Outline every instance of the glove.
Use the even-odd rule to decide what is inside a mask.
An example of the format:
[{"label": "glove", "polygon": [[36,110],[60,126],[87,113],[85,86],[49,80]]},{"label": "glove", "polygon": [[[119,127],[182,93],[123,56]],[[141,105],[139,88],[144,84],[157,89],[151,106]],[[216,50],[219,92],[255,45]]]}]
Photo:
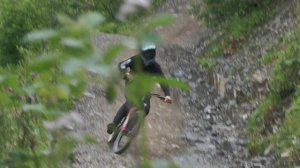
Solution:
[{"label": "glove", "polygon": [[170,96],[166,96],[164,100],[165,103],[167,103],[171,104],[172,102],[172,98]]},{"label": "glove", "polygon": [[129,81],[129,82],[133,80],[133,75],[131,73],[127,72],[126,74],[125,72],[124,79],[124,80]]}]

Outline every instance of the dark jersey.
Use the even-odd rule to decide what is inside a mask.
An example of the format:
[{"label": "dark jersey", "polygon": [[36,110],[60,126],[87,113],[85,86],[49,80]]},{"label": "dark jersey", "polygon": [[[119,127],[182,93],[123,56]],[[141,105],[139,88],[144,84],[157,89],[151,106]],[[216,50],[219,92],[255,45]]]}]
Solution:
[{"label": "dark jersey", "polygon": [[[140,57],[141,56],[134,56],[124,61],[120,62],[119,67],[120,71],[125,73],[128,67],[133,73],[136,72],[140,72],[147,73],[155,75],[159,75],[164,76],[164,75],[160,66],[157,62],[154,63],[150,65],[146,66],[143,63]],[[160,84],[163,91],[165,95],[166,96],[170,96],[170,94],[169,87],[164,85]]]}]

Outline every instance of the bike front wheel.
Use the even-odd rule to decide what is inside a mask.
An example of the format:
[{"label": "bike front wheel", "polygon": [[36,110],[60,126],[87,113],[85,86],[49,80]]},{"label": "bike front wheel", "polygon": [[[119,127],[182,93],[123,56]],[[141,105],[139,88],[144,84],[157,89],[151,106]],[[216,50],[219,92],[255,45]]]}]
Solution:
[{"label": "bike front wheel", "polygon": [[113,152],[117,154],[122,154],[130,145],[130,144],[135,136],[138,134],[139,130],[140,123],[136,123],[130,131],[120,131],[114,142],[113,148]]},{"label": "bike front wheel", "polygon": [[113,146],[113,152],[117,154],[122,154],[129,146],[133,138],[133,135],[131,133],[127,132],[125,132],[121,131],[116,138]]}]

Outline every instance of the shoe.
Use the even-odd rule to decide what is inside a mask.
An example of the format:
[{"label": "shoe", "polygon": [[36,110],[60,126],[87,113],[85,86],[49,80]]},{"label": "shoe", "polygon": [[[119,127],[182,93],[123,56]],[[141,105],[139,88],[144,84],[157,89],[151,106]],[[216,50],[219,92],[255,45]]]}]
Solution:
[{"label": "shoe", "polygon": [[107,125],[107,132],[108,134],[112,134],[116,128],[117,127],[116,124],[112,123],[111,123]]}]

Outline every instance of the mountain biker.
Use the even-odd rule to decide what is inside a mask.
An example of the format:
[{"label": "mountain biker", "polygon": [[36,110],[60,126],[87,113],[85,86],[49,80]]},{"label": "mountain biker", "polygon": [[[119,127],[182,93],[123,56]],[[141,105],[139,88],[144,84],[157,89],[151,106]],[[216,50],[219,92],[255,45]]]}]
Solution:
[{"label": "mountain biker", "polygon": [[[154,43],[143,43],[140,48],[140,52],[138,55],[130,57],[130,58],[119,63],[119,69],[121,73],[125,73],[128,69],[132,72],[140,72],[147,73],[155,75],[159,75],[164,76],[163,71],[162,73],[161,67],[156,61],[155,59],[156,55],[156,47]],[[133,104],[127,100],[126,101],[120,108],[114,118],[113,122],[108,124],[107,127],[107,133],[111,134],[117,127],[117,126],[127,114],[130,108],[133,107]],[[165,95],[164,103],[172,103],[172,99],[170,95],[169,87],[165,85],[161,85],[161,87]],[[150,109],[150,97],[146,96],[146,100],[143,101],[146,102],[145,111],[146,115],[149,113]]]}]

